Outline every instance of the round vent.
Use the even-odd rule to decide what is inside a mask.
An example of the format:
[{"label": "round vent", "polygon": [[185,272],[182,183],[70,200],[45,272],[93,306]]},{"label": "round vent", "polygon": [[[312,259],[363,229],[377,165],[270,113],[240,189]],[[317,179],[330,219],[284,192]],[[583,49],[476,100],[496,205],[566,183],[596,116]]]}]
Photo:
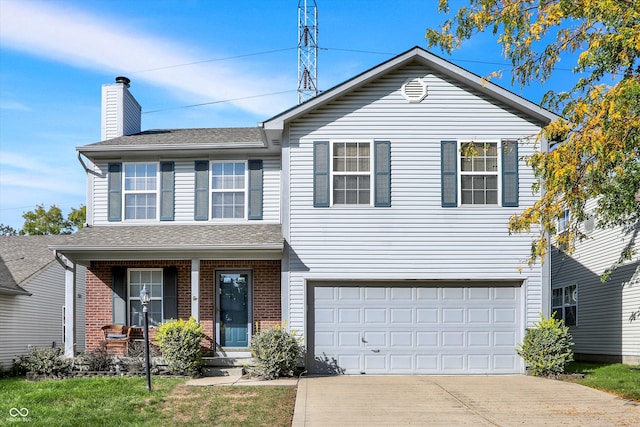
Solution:
[{"label": "round vent", "polygon": [[425,81],[421,78],[413,78],[407,80],[402,86],[401,90],[402,94],[406,100],[412,103],[417,103],[422,101],[427,95],[427,86]]}]

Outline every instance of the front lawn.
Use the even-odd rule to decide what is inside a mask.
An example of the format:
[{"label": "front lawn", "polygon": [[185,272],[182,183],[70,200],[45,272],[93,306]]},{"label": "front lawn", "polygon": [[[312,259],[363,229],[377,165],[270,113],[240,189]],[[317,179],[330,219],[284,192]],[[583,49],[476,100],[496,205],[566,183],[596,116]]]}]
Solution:
[{"label": "front lawn", "polygon": [[633,366],[621,364],[584,363],[575,362],[568,364],[567,372],[572,373],[581,373],[585,375],[584,379],[575,381],[583,385],[612,393],[619,396],[635,400],[640,401],[640,366]]},{"label": "front lawn", "polygon": [[[290,426],[292,418],[296,392],[295,387],[262,386],[258,387],[192,387],[184,385],[186,379],[168,378],[152,378],[152,393],[146,392],[145,378],[117,377],[96,377],[31,382],[21,378],[0,379],[0,425],[14,421],[29,421],[32,426],[174,426],[255,426],[259,425],[278,426]],[[13,408],[29,410],[26,417],[16,412]]]}]

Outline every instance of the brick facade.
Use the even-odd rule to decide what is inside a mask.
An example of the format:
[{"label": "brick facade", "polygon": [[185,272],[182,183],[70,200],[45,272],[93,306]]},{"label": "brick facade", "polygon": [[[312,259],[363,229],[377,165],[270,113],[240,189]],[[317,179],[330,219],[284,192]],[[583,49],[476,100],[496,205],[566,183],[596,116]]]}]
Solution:
[{"label": "brick facade", "polygon": [[[200,264],[200,286],[199,305],[200,323],[204,326],[207,348],[213,349],[215,338],[215,270],[251,270],[253,280],[253,324],[258,330],[280,324],[281,320],[281,260],[230,260],[224,261],[202,260]],[[157,261],[93,261],[87,270],[86,277],[86,350],[91,351],[99,347],[104,337],[101,327],[112,322],[112,268],[119,265],[128,268],[161,268],[176,266],[178,273],[178,316],[183,319],[189,319],[191,312],[191,260],[159,260]]]}]

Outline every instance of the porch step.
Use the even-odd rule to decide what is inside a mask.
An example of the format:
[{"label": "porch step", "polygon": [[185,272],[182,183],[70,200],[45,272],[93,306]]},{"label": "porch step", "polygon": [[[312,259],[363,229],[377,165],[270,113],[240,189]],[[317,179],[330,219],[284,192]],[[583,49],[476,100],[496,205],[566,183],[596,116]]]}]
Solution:
[{"label": "porch step", "polygon": [[212,377],[215,376],[224,376],[241,377],[244,373],[244,366],[248,366],[253,365],[254,361],[252,357],[224,357],[218,356],[216,357],[207,357],[203,358],[205,365],[203,371],[203,375]]}]

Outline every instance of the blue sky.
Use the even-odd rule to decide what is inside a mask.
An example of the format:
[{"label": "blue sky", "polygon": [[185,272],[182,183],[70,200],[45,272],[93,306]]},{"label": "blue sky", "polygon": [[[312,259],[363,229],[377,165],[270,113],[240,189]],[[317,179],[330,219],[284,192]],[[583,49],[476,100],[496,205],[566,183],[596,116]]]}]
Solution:
[{"label": "blue sky", "polygon": [[[296,104],[298,0],[68,0],[0,0],[0,223],[20,229],[23,223],[22,214],[39,204],[59,206],[65,214],[86,201],[85,174],[77,159],[76,147],[100,141],[100,97],[102,84],[113,82],[116,76],[125,75],[131,79],[131,91],[143,108],[142,129],[252,126]],[[437,13],[437,0],[317,0],[319,20],[318,87],[327,89],[416,45],[427,48],[424,36],[426,27],[435,27],[447,17]],[[484,34],[466,43],[451,56],[433,51],[456,64],[482,76],[508,67],[494,36]],[[562,71],[544,85],[534,84],[524,88],[512,87],[508,72],[496,83],[538,103],[547,89],[568,89],[574,79],[570,72]],[[453,8],[465,3],[461,0],[452,0]],[[209,105],[186,107],[205,103]]]}]

